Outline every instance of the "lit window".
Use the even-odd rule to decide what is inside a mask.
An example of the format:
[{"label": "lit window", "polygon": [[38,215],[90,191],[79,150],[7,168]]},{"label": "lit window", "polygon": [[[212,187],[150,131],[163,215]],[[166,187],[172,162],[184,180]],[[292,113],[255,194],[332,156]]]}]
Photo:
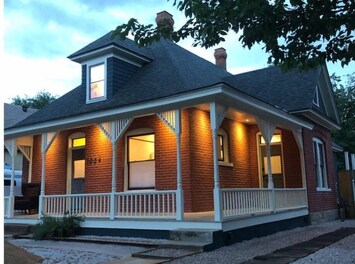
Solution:
[{"label": "lit window", "polygon": [[315,91],[314,97],[313,100],[313,104],[317,106],[319,106],[319,88],[317,84]]},{"label": "lit window", "polygon": [[84,138],[76,138],[74,139],[73,140],[73,145],[72,143],[73,148],[84,147],[86,143],[86,139]]},{"label": "lit window", "polygon": [[222,129],[219,129],[218,132],[217,140],[218,142],[217,146],[218,148],[218,158],[219,162],[225,163],[229,163],[229,159],[228,144],[228,136],[226,132]]},{"label": "lit window", "polygon": [[129,176],[128,189],[151,189],[155,188],[155,138],[154,134],[145,135],[133,136],[128,137],[128,158]]},{"label": "lit window", "polygon": [[328,187],[327,178],[326,167],[326,163],[324,145],[322,141],[317,138],[313,138],[313,143],[314,159],[314,163],[317,179],[317,187],[320,189],[327,189]]},{"label": "lit window", "polygon": [[99,98],[105,97],[105,72],[105,68],[104,64],[98,64],[100,65],[91,66],[90,69],[90,90],[89,99],[91,100]]},{"label": "lit window", "polygon": [[[277,134],[273,135],[273,136],[270,143],[272,144],[273,143],[281,143],[281,136],[280,134]],[[265,140],[261,135],[260,142],[262,144],[266,144]]]}]

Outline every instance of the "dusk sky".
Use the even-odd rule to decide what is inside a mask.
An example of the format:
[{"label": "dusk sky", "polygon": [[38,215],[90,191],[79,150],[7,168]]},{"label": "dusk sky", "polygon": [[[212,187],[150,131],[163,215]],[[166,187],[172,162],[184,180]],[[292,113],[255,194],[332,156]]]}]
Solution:
[{"label": "dusk sky", "polygon": [[[141,23],[154,24],[156,13],[165,10],[172,14],[175,21],[176,28],[182,25],[185,17],[172,6],[173,1],[157,0],[134,1],[130,0],[61,0],[4,0],[4,57],[6,64],[3,69],[2,80],[5,94],[3,98],[5,102],[11,102],[11,98],[17,95],[23,96],[27,95],[31,97],[41,90],[45,90],[55,95],[61,96],[79,85],[81,80],[81,69],[80,65],[67,59],[69,55],[112,30],[118,25],[126,22],[132,17],[137,18]],[[250,50],[242,48],[237,35],[230,33],[225,42],[215,47],[207,50],[203,48],[192,48],[192,39],[179,42],[179,45],[214,63],[213,53],[215,48],[224,47],[228,52],[227,65],[228,71],[232,73],[238,73],[266,67],[267,63],[267,56],[260,46],[254,47]],[[340,63],[335,65],[327,63],[330,75],[334,72],[338,75],[344,75],[355,71],[355,63],[353,62],[344,68],[340,68]]]}]

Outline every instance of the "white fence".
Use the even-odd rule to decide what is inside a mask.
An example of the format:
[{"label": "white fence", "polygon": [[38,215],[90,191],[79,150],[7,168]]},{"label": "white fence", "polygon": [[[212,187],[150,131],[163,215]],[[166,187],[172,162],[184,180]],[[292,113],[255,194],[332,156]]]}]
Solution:
[{"label": "white fence", "polygon": [[60,195],[49,195],[44,196],[43,201],[43,206],[42,210],[43,214],[47,215],[56,216],[61,216],[67,213],[71,214],[82,215],[86,217],[109,217],[110,211],[110,194],[106,193],[101,194],[82,194]]},{"label": "white fence", "polygon": [[4,217],[7,218],[11,215],[8,214],[10,213],[9,209],[10,205],[10,197],[6,196],[4,198]]},{"label": "white fence", "polygon": [[252,215],[261,213],[303,208],[307,207],[307,200],[306,191],[304,188],[300,189],[289,189],[291,188],[283,189],[260,189],[254,188],[242,189],[239,188],[235,189],[222,189],[222,199],[223,217],[238,217],[248,215]]},{"label": "white fence", "polygon": [[[162,191],[140,192],[125,192],[115,193],[114,197],[115,207],[114,218],[167,218],[176,219],[176,190],[172,191]],[[99,194],[83,194],[61,195],[44,195],[42,212],[46,215],[57,216],[62,216],[66,213],[81,215],[88,217],[103,217],[110,218],[110,213],[111,193],[103,193]]]},{"label": "white fence", "polygon": [[115,217],[126,217],[133,218],[137,217],[150,218],[169,218],[176,219],[176,191],[153,191],[149,192],[131,192],[115,193],[115,202],[116,206],[115,213]]}]

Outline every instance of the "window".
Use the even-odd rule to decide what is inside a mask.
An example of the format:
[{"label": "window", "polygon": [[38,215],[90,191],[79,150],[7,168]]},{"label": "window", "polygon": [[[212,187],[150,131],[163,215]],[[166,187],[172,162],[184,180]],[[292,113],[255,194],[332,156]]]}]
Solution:
[{"label": "window", "polygon": [[218,146],[217,152],[218,150],[218,160],[220,165],[233,165],[229,163],[229,151],[228,136],[225,130],[221,129],[219,129],[218,131],[217,142],[218,140],[217,148]]},{"label": "window", "polygon": [[127,138],[128,142],[128,189],[155,189],[155,134],[146,134],[144,135],[140,135],[130,136]]},{"label": "window", "polygon": [[[281,130],[276,130],[276,131],[271,140],[270,145],[270,149],[271,173],[273,176],[274,188],[285,188],[285,183],[283,165],[282,139]],[[268,159],[265,139],[263,137],[260,132],[257,134],[258,154],[258,162],[260,181],[260,185],[263,189],[268,187],[268,171],[269,173]]]},{"label": "window", "polygon": [[316,87],[315,94],[313,99],[313,103],[314,105],[319,106],[319,89],[318,84]]},{"label": "window", "polygon": [[105,73],[105,65],[106,64],[102,63],[101,64],[97,64],[92,66],[89,66],[88,76],[89,76],[87,101],[89,102],[94,101],[102,100],[106,98],[106,94]]},{"label": "window", "polygon": [[314,163],[317,179],[317,190],[328,190],[326,167],[325,151],[323,142],[317,138],[313,138],[313,143],[314,159]]}]

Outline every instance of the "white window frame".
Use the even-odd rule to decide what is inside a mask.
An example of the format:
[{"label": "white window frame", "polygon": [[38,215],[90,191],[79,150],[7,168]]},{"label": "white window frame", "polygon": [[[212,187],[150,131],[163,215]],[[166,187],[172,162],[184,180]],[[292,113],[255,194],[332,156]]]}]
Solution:
[{"label": "white window frame", "polygon": [[319,105],[319,87],[320,86],[316,85],[315,94],[313,100],[313,104],[318,107],[319,107],[320,103]]},{"label": "white window frame", "polygon": [[[223,145],[223,149],[224,159],[223,161],[220,160],[218,161],[219,165],[224,166],[233,167],[234,165],[234,164],[230,162],[229,151],[229,141],[227,132],[223,129],[219,128],[217,133],[218,137],[217,136],[218,142],[219,145],[219,136],[221,136],[223,140],[222,145]],[[219,158],[219,155],[218,156]]]},{"label": "white window frame", "polygon": [[[86,85],[86,102],[87,104],[105,100],[107,99],[107,58],[99,58],[101,59],[97,59],[89,61],[86,62],[86,80],[87,78]],[[90,98],[91,88],[91,81],[90,70],[91,68],[96,66],[100,65],[103,64],[104,66],[104,96],[92,99]]]},{"label": "white window frame", "polygon": [[[138,128],[140,129],[135,129],[127,132],[125,135],[125,158],[124,177],[124,191],[127,192],[143,192],[147,191],[148,192],[154,190],[156,190],[156,183],[155,181],[154,188],[143,189],[137,188],[139,189],[130,189],[128,185],[129,180],[128,169],[128,138],[134,136],[138,136],[144,134],[155,134],[154,130],[150,128]],[[156,161],[156,156],[155,159]]]},{"label": "white window frame", "polygon": [[[312,140],[314,158],[317,187],[317,191],[332,191],[328,187],[327,165],[326,158],[325,148],[325,144],[318,138],[314,137]],[[320,157],[320,148],[322,148],[323,157]],[[323,162],[323,170],[321,167],[321,159]]]}]

